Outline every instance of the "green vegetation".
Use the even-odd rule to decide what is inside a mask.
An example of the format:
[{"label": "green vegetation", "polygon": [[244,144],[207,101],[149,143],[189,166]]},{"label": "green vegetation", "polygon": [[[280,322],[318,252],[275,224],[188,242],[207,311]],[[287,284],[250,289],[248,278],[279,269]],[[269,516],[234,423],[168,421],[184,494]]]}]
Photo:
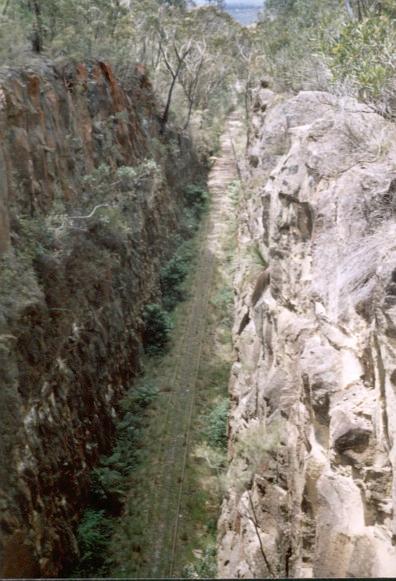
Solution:
[{"label": "green vegetation", "polygon": [[216,578],[217,572],[217,565],[216,558],[217,554],[216,543],[212,542],[207,544],[202,552],[202,556],[192,565],[192,564],[186,566],[184,571],[186,578],[206,579],[211,578]]},{"label": "green vegetation", "polygon": [[158,304],[150,304],[145,307],[143,315],[144,328],[143,341],[146,352],[153,354],[157,354],[165,348],[171,328],[171,321],[166,311]]},{"label": "green vegetation", "polygon": [[[148,410],[158,395],[158,388],[143,377],[122,400],[121,405],[123,414],[116,427],[117,434],[114,448],[110,456],[102,458],[98,467],[92,471],[90,502],[83,515],[77,531],[77,539],[80,555],[79,564],[73,572],[73,577],[107,576],[111,570],[112,562],[111,539],[118,521],[118,516],[122,509],[131,485],[131,479],[145,461],[145,455],[143,446],[145,433],[149,419]],[[137,526],[137,537],[143,532]]]},{"label": "green vegetation", "polygon": [[205,188],[199,184],[192,184],[187,186],[184,192],[184,210],[182,220],[182,235],[175,238],[174,245],[176,249],[175,253],[162,268],[160,274],[160,281],[162,297],[162,303],[165,309],[169,312],[173,310],[178,303],[186,298],[186,293],[183,284],[188,273],[191,267],[194,255],[194,244],[191,237],[196,231],[204,213],[207,210],[209,197]]},{"label": "green vegetation", "polygon": [[76,571],[76,576],[82,575],[89,576],[100,575],[105,574],[104,565],[104,561],[107,550],[108,543],[111,537],[112,531],[112,522],[110,518],[105,515],[105,511],[101,510],[88,509],[86,510],[77,530],[77,540],[81,554],[81,558],[78,571]]},{"label": "green vegetation", "polygon": [[[145,375],[122,403],[123,417],[117,428],[116,444],[111,455],[103,459],[93,474],[93,497],[95,510],[106,510],[113,520],[114,536],[103,552],[105,559],[100,570],[123,577],[139,576],[147,565],[145,547],[152,546],[153,540],[147,538],[148,531],[147,522],[158,472],[156,464],[161,456],[159,449],[163,433],[164,411],[171,404],[168,380],[173,376],[178,351],[175,347],[176,339],[172,333],[168,336],[170,349],[145,358]],[[228,407],[226,399],[231,351],[229,330],[232,313],[232,293],[220,271],[216,277],[216,284],[210,301],[209,327],[204,347],[198,381],[189,458],[186,471],[181,510],[190,517],[180,521],[178,560],[177,569],[188,577],[214,576],[216,572],[216,525],[221,499],[221,481],[226,465],[226,452]],[[176,237],[174,241],[175,252],[161,269],[162,304],[149,305],[146,317],[156,329],[159,320],[161,343],[162,335],[165,308],[173,309],[172,317],[179,330],[189,316],[189,303],[182,303],[175,307],[174,302],[177,296],[185,296],[194,276],[189,268],[194,262],[194,253],[197,242]],[[186,190],[188,216],[194,215],[195,224],[207,206],[206,189],[193,185]],[[226,330],[228,334],[227,344],[221,341]],[[118,517],[122,505],[123,509],[122,517]]]},{"label": "green vegetation", "polygon": [[[82,201],[86,209],[90,209],[95,206],[106,202],[107,207],[127,209],[139,196],[139,192],[144,184],[151,183],[161,174],[161,169],[154,158],[148,158],[134,166],[120,166],[116,168],[112,168],[108,164],[102,163],[89,174],[84,176],[82,180]],[[161,155],[166,158],[167,152],[166,146]],[[155,144],[152,144],[152,154],[155,155]]]},{"label": "green vegetation", "polygon": [[64,56],[80,60],[95,58],[112,63],[118,76],[130,83],[133,63],[139,62],[145,67],[164,105],[161,121],[163,128],[174,122],[192,132],[199,148],[212,153],[224,116],[236,103],[235,83],[239,85],[239,97],[248,104],[249,90],[261,81],[264,73],[279,90],[324,89],[358,96],[391,114],[396,62],[395,6],[392,0],[266,0],[257,27],[243,28],[223,10],[221,1],[190,11],[189,2],[182,0],[142,0],[128,4],[114,0],[31,0],[24,2],[0,1],[0,53],[5,62],[24,62],[28,59],[27,46],[32,52],[51,57]]},{"label": "green vegetation", "polygon": [[99,467],[93,470],[92,489],[92,497],[99,505],[104,501],[116,507],[118,501],[124,500],[125,493],[128,489],[128,478],[133,470],[138,466],[140,461],[139,452],[143,434],[146,408],[153,402],[158,393],[158,389],[152,384],[143,380],[122,399],[121,406],[123,413],[122,418],[117,424],[117,437],[116,444],[110,456],[102,458]]},{"label": "green vegetation", "polygon": [[260,23],[250,37],[250,83],[258,82],[263,68],[275,87],[283,91],[297,91],[303,89],[315,89],[355,96],[372,104],[383,113],[392,115],[394,111],[393,87],[396,69],[396,10],[393,2],[368,0],[267,0]]},{"label": "green vegetation", "polygon": [[[180,537],[180,564],[185,566],[181,570],[181,574],[188,578],[197,578],[216,577],[217,573],[216,547],[217,543],[217,522],[223,497],[223,484],[227,467],[227,439],[229,406],[228,399],[228,385],[232,356],[231,329],[233,317],[233,292],[232,287],[233,261],[236,239],[235,232],[236,222],[236,212],[231,215],[221,240],[222,252],[223,256],[215,277],[215,282],[210,298],[207,336],[202,355],[197,387],[196,415],[194,423],[191,459],[188,466],[185,490],[184,510],[192,516],[182,522]],[[241,194],[240,182],[234,182],[229,188],[229,195],[236,208]]]},{"label": "green vegetation", "polygon": [[198,219],[200,218],[207,207],[209,196],[208,192],[202,185],[198,184],[192,184],[186,187],[184,194],[186,205],[186,207],[192,211],[194,216]]},{"label": "green vegetation", "polygon": [[229,472],[223,482],[225,491],[231,487],[238,490],[243,491],[250,486],[251,481],[255,474],[265,473],[269,468],[272,460],[277,454],[281,446],[281,436],[285,428],[284,420],[274,421],[268,426],[265,420],[258,420],[256,419],[251,421],[241,433],[235,448],[234,459]]},{"label": "green vegetation", "polygon": [[228,322],[230,322],[230,315],[232,308],[233,304],[234,294],[233,290],[227,286],[225,286],[218,290],[216,296],[212,300],[212,304],[220,309],[224,313],[224,317],[226,317]]},{"label": "green vegetation", "polygon": [[53,243],[53,233],[43,217],[18,216],[15,220],[16,241],[12,249],[0,257],[0,318],[5,315],[11,319],[17,310],[23,305],[33,304],[35,301],[40,302],[43,296],[36,270],[36,262],[49,254]]},{"label": "green vegetation", "polygon": [[[77,569],[72,573],[76,576],[108,575],[114,568],[113,556],[122,550],[122,543],[116,549],[111,543],[115,528],[124,540],[128,551],[141,547],[145,532],[141,521],[133,522],[117,518],[126,501],[134,514],[139,513],[141,506],[128,497],[132,482],[140,479],[139,473],[144,473],[149,452],[146,440],[154,404],[159,393],[158,380],[150,381],[150,372],[146,374],[121,402],[122,419],[117,423],[115,444],[111,454],[102,458],[98,466],[92,472],[90,500],[79,527],[77,536],[81,558]],[[142,314],[143,326],[143,343],[147,356],[146,367],[150,368],[151,357],[158,363],[165,354],[173,326],[170,312],[186,297],[185,280],[194,261],[195,243],[192,238],[207,207],[208,195],[204,187],[192,183],[185,191],[182,236],[176,235],[174,242],[175,252],[161,269],[160,278],[162,298],[161,302],[146,305]],[[114,177],[107,167],[102,166],[86,180],[91,192],[105,193],[110,184],[123,179],[124,191],[129,192],[136,186],[136,180],[145,175],[148,164],[141,168],[121,168]],[[105,208],[105,222],[101,216],[97,217],[103,228],[113,223],[115,208]],[[155,169],[151,164],[149,173]],[[94,552],[95,543],[99,550]]]},{"label": "green vegetation", "polygon": [[[82,275],[90,289],[108,264],[116,265],[131,231],[130,216],[149,185],[160,184],[164,169],[178,155],[182,146],[169,127],[175,125],[194,136],[197,151],[207,157],[215,153],[225,117],[240,100],[249,112],[251,89],[260,85],[291,94],[302,89],[317,89],[358,97],[391,118],[396,114],[394,91],[396,75],[396,12],[394,0],[267,0],[258,26],[244,29],[221,10],[221,4],[190,11],[185,0],[141,0],[129,3],[116,0],[0,0],[0,54],[4,63],[31,64],[32,56],[87,61],[92,58],[108,61],[127,88],[136,81],[135,63],[141,63],[162,103],[159,116],[160,130],[174,137],[168,146],[160,138],[152,142],[152,151],[140,165],[114,168],[104,163],[82,179],[80,216],[63,202],[63,193],[57,196],[52,211],[42,218],[30,214],[16,219],[14,249],[0,259],[0,311],[11,312],[17,297],[20,304],[44,296],[35,264],[54,248],[74,248],[66,242],[73,232],[84,232],[104,245],[99,254],[87,242]],[[89,505],[77,530],[81,558],[77,575],[89,576],[110,574],[119,564],[119,556],[129,555],[125,565],[125,574],[138,572],[145,533],[140,515],[148,506],[143,491],[152,447],[158,445],[153,435],[165,395],[158,375],[153,383],[148,373],[121,402],[122,418],[118,423],[113,451],[93,470]],[[220,500],[219,486],[226,462],[228,404],[226,396],[230,356],[229,347],[233,294],[229,283],[220,276],[211,299],[213,337],[208,335],[198,379],[199,387],[192,450],[199,462],[190,462],[186,479],[186,497],[182,500],[192,520],[181,524],[182,560],[187,577],[215,576],[215,526]],[[171,254],[164,253],[159,269],[160,291],[141,312],[146,369],[163,363],[172,342],[172,329],[179,302],[187,297],[188,279],[194,258],[193,236],[208,206],[208,194],[203,184],[191,184],[183,190],[180,231]],[[280,428],[251,423],[236,446],[236,457],[248,466],[240,486],[245,487],[255,471],[262,471],[280,446]],[[116,159],[110,131],[121,112],[98,124],[106,154]],[[268,265],[257,244],[250,249],[253,262],[263,270]],[[231,270],[234,242],[231,238],[223,263]],[[230,194],[235,200],[244,193],[239,181],[230,186]],[[129,512],[127,519],[116,520],[125,506]],[[127,494],[131,488],[137,491],[134,499]],[[128,289],[127,279],[118,281]],[[85,292],[75,283],[76,293]],[[194,551],[200,551],[200,557],[193,559]],[[113,536],[116,521],[117,537]]]},{"label": "green vegetation", "polygon": [[172,258],[166,264],[161,270],[160,279],[163,305],[167,311],[172,311],[178,303],[186,297],[186,293],[183,284],[188,273],[193,255],[193,249],[191,243],[185,241],[179,248]]},{"label": "green vegetation", "polygon": [[218,448],[225,451],[227,447],[227,435],[228,415],[229,405],[228,398],[224,398],[215,406],[208,416],[207,421],[207,427],[205,431],[208,445],[214,448]]},{"label": "green vegetation", "polygon": [[[210,339],[208,331],[208,343],[205,349],[198,379],[197,415],[194,424],[191,458],[186,476],[183,510],[190,516],[181,523],[180,540],[180,560],[182,575],[188,578],[215,578],[217,573],[216,548],[217,522],[223,494],[222,484],[227,466],[227,443],[228,405],[227,390],[229,377],[230,337],[227,345],[220,345],[217,338],[215,343]],[[214,307],[209,325],[210,330],[217,324],[216,334],[221,336],[222,328],[226,322],[227,313]]]},{"label": "green vegetation", "polygon": [[253,263],[262,268],[262,269],[266,269],[268,267],[268,263],[264,256],[263,255],[262,251],[261,251],[258,243],[253,244],[249,249],[251,258],[252,258]]},{"label": "green vegetation", "polygon": [[334,80],[343,83],[349,83],[357,92],[360,98],[366,101],[375,101],[387,98],[387,94],[393,91],[392,84],[394,80],[396,61],[391,55],[395,55],[396,45],[396,28],[389,16],[383,14],[364,19],[360,22],[347,22],[341,28],[338,34],[330,40],[328,46],[322,46],[322,51],[333,75]]},{"label": "green vegetation", "polygon": [[203,215],[208,208],[209,200],[209,195],[205,187],[200,184],[190,184],[185,189],[183,193],[184,209],[184,215],[183,219],[184,225],[184,236],[188,238],[196,230]]},{"label": "green vegetation", "polygon": [[116,0],[32,0],[26,1],[0,0],[0,54],[4,63],[26,63],[32,60],[29,53],[52,58],[65,57],[69,60],[86,61],[96,58],[112,65],[118,77],[128,85],[135,75],[135,63],[140,63],[150,76],[158,95],[163,99],[164,106],[160,121],[163,129],[172,122],[193,132],[199,147],[206,151],[211,151],[225,116],[233,104],[233,87],[237,77],[236,73],[239,66],[238,52],[232,40],[241,28],[228,14],[221,10],[220,0],[198,10],[188,11],[188,2],[181,0],[141,0],[127,3]]}]

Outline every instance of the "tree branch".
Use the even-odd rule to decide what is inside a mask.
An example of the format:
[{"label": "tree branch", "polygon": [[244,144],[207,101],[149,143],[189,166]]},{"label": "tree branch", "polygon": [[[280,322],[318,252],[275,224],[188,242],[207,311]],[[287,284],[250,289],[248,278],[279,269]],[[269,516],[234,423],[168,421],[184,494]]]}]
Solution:
[{"label": "tree branch", "polygon": [[353,20],[355,19],[355,16],[351,5],[350,0],[344,0],[345,7],[350,18]]},{"label": "tree branch", "polygon": [[106,207],[110,207],[110,205],[106,203],[104,204],[100,204],[94,207],[90,214],[89,214],[85,216],[70,216],[70,219],[73,220],[78,219],[83,220],[91,218],[95,214],[98,209]]},{"label": "tree branch", "polygon": [[5,2],[3,6],[2,12],[2,16],[5,16],[7,12],[10,2],[10,0],[5,0]]}]

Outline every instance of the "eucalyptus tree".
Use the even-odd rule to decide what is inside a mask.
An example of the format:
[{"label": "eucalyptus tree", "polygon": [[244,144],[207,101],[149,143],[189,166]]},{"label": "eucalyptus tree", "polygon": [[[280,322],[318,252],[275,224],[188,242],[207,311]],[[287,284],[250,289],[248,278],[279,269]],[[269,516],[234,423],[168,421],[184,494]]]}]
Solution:
[{"label": "eucalyptus tree", "polygon": [[152,76],[157,93],[164,97],[164,108],[161,118],[162,128],[168,123],[171,111],[176,112],[178,123],[182,123],[185,129],[189,127],[192,116],[195,110],[206,108],[208,104],[233,86],[228,81],[236,69],[235,48],[234,43],[236,31],[241,28],[227,13],[219,11],[213,7],[203,7],[197,10],[187,11],[162,4],[159,10],[143,10],[139,7],[134,9],[134,20],[139,22],[135,36],[138,49],[139,59],[147,65]]},{"label": "eucalyptus tree", "polygon": [[395,17],[396,15],[396,6],[394,0],[344,0],[345,9],[352,20],[362,21],[367,18],[383,13]]},{"label": "eucalyptus tree", "polygon": [[128,6],[120,0],[3,0],[3,6],[0,10],[0,18],[1,33],[5,34],[12,31],[14,36],[13,50],[23,49],[25,41],[29,41],[33,52],[52,54],[60,53],[72,56],[94,56],[99,52],[103,51],[115,44],[119,46],[121,42],[125,40],[125,21],[129,19],[130,13]]}]

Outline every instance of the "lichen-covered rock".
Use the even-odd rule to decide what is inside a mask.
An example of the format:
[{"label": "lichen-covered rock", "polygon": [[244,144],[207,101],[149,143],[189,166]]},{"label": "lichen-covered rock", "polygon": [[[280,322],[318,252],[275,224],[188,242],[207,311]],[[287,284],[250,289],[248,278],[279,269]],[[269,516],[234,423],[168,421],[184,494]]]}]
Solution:
[{"label": "lichen-covered rock", "polygon": [[[6,577],[57,576],[76,556],[75,530],[88,491],[90,471],[102,453],[109,451],[114,431],[117,404],[139,369],[143,305],[158,298],[160,264],[169,247],[169,231],[176,233],[180,223],[182,189],[200,169],[187,139],[169,131],[162,136],[151,85],[141,68],[132,72],[126,90],[117,82],[109,66],[100,62],[76,65],[38,61],[22,70],[10,68],[0,70],[0,496],[0,575]],[[127,186],[131,175],[135,186]]]},{"label": "lichen-covered rock", "polygon": [[[248,152],[248,183],[241,201],[239,237],[239,260],[235,282],[237,295],[234,334],[235,358],[230,385],[233,405],[230,420],[230,464],[226,494],[219,523],[219,577],[295,576],[300,577],[361,577],[394,576],[396,569],[395,525],[396,481],[395,321],[396,223],[396,127],[356,101],[318,92],[305,92],[286,100],[261,87],[255,94]],[[266,271],[270,282],[259,294],[256,287]],[[252,260],[252,249],[263,256],[262,266]]]}]

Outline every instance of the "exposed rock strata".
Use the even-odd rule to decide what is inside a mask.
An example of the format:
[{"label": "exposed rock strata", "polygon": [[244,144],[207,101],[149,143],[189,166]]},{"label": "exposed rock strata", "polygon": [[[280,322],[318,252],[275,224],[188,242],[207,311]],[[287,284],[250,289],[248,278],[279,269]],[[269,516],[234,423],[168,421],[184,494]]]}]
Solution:
[{"label": "exposed rock strata", "polygon": [[[155,100],[143,71],[137,69],[131,76],[128,91],[121,87],[106,64],[60,65],[38,62],[25,70],[3,69],[0,73],[0,298],[0,487],[0,576],[56,576],[76,554],[74,531],[88,487],[90,470],[102,452],[109,451],[119,399],[138,370],[141,345],[141,313],[144,305],[157,297],[160,262],[168,246],[169,231],[177,233],[181,207],[181,190],[199,167],[187,140],[175,134],[161,135]],[[138,167],[150,167],[131,192],[127,184],[112,188],[113,170],[121,166]],[[92,193],[92,182],[82,179],[102,166],[108,186]]]},{"label": "exposed rock strata", "polygon": [[[358,577],[395,576],[396,567],[396,378],[396,227],[394,217],[396,198],[396,128],[355,100],[342,100],[326,93],[304,92],[286,101],[262,88],[256,93],[248,154],[250,162],[249,178],[241,204],[242,219],[239,232],[239,264],[235,281],[237,295],[234,334],[235,358],[231,377],[230,460],[228,487],[219,524],[219,577],[309,576],[322,577]],[[267,267],[271,279],[258,298],[257,281]],[[262,254],[262,266],[252,260],[252,249]]]}]

